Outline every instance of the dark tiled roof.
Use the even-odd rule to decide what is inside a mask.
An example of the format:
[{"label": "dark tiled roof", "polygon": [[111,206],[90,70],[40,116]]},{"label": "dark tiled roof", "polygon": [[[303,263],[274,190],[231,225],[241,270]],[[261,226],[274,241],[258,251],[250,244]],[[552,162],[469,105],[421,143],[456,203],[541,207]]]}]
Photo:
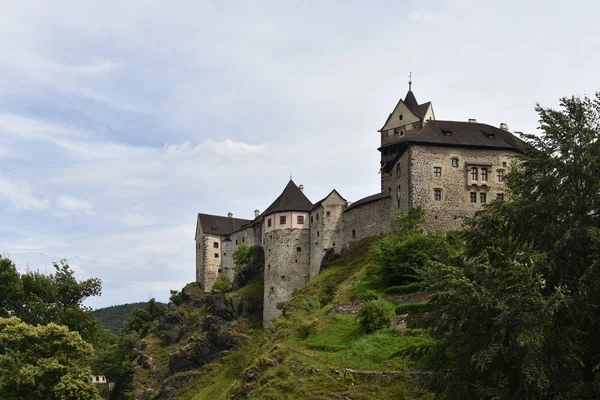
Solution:
[{"label": "dark tiled roof", "polygon": [[465,147],[493,148],[508,149],[518,151],[518,144],[519,140],[509,132],[486,124],[469,122],[431,120],[425,122],[423,128],[419,130],[409,131],[401,138],[388,145],[393,145],[401,143],[422,143],[440,145]]},{"label": "dark tiled roof", "polygon": [[405,105],[412,111],[415,115],[419,116],[419,105],[412,91],[413,90],[409,90],[406,95],[404,101]]},{"label": "dark tiled roof", "polygon": [[261,215],[265,215],[276,212],[291,211],[304,211],[308,212],[312,207],[312,203],[310,201],[292,180],[290,180],[280,195]]},{"label": "dark tiled roof", "polygon": [[198,216],[201,227],[204,234],[208,234],[223,235],[230,233],[236,230],[241,227],[241,226],[250,222],[249,220],[224,216],[219,216],[199,213]]},{"label": "dark tiled roof", "polygon": [[319,201],[312,206],[311,211],[319,207],[323,201],[333,194],[334,193],[336,193],[342,200],[346,201],[346,199],[341,196],[337,190],[333,189],[329,194]]},{"label": "dark tiled roof", "polygon": [[424,119],[426,113],[431,104],[431,102],[425,102],[427,103],[420,104],[418,108],[418,112],[416,115],[422,119]]},{"label": "dark tiled roof", "polygon": [[355,208],[359,206],[363,205],[382,199],[389,197],[392,195],[388,192],[382,192],[372,195],[368,196],[357,201],[352,203],[345,211]]}]

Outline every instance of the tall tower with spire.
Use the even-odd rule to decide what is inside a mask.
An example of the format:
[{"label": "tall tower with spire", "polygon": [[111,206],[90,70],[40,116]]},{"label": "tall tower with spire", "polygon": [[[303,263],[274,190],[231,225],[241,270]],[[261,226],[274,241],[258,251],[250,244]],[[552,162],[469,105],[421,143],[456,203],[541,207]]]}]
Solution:
[{"label": "tall tower with spire", "polygon": [[378,149],[381,153],[381,192],[393,190],[389,182],[393,174],[389,169],[397,160],[397,156],[402,153],[407,143],[407,140],[416,135],[427,121],[436,119],[431,102],[419,104],[412,90],[412,72],[411,71],[408,83],[409,89],[404,98],[400,99],[380,130],[381,140],[381,147]]}]

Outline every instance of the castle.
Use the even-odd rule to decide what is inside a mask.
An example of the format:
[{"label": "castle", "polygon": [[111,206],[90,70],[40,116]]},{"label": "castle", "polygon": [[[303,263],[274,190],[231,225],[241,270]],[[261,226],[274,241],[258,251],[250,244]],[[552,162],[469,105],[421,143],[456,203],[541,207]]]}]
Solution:
[{"label": "castle", "polygon": [[424,208],[426,226],[429,230],[442,232],[461,227],[461,217],[471,215],[484,204],[490,201],[503,199],[505,195],[504,178],[509,166],[509,158],[518,151],[518,139],[509,132],[506,123],[497,128],[471,119],[467,122],[436,120],[431,102],[418,104],[409,81],[409,90],[404,99],[400,99],[380,130],[381,139],[380,154],[381,192],[350,203],[335,190],[314,204],[304,195],[302,185],[298,186],[291,180],[271,205],[261,213],[256,209],[252,220],[206,214],[198,214],[196,230],[196,280],[205,291],[209,292],[219,273],[228,274],[232,281],[235,269],[233,254],[237,246],[262,246],[265,255],[263,324],[267,327],[282,313],[277,308],[278,303],[288,300],[294,289],[300,288],[319,273],[322,261],[341,251],[343,247],[367,237],[392,232],[396,214],[418,204]]}]

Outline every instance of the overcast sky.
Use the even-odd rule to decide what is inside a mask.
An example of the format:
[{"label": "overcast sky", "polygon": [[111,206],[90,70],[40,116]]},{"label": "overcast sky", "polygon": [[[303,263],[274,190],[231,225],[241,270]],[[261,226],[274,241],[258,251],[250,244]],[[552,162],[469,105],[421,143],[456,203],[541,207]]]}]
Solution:
[{"label": "overcast sky", "polygon": [[534,104],[556,107],[559,96],[592,93],[600,89],[600,7],[596,1],[268,1],[223,2],[191,1],[24,1],[0,0],[0,252],[11,257],[19,268],[52,272],[52,262],[67,257],[78,278],[98,277],[103,280],[103,296],[87,301],[93,308],[156,298],[165,302],[171,289],[180,289],[195,278],[194,230],[197,212],[251,218],[255,207],[263,211],[285,186],[291,174],[314,203],[335,188],[351,202],[379,191],[378,159],[379,129],[407,87],[408,73],[413,72],[413,90],[419,102],[432,101],[437,119],[466,121],[469,117],[496,126],[505,121],[511,130],[534,132],[538,123]]}]

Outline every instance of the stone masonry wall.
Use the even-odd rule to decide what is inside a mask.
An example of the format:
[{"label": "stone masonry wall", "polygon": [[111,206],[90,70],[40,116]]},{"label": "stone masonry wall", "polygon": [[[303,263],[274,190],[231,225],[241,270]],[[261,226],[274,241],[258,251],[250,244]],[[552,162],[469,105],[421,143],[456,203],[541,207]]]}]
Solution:
[{"label": "stone masonry wall", "polygon": [[[221,237],[217,235],[204,235],[202,238],[202,256],[203,266],[200,278],[200,282],[202,289],[206,292],[210,291],[214,282],[219,274],[219,270],[221,267]],[[218,242],[218,248],[213,246]]]},{"label": "stone masonry wall", "polygon": [[391,232],[392,228],[392,224],[390,218],[391,199],[388,197],[345,210],[342,215],[343,225],[343,242],[345,246],[370,236],[376,236],[382,234]]},{"label": "stone masonry wall", "polygon": [[[505,184],[497,180],[497,171],[502,170],[505,177],[510,165],[510,158],[513,152],[500,150],[486,150],[463,148],[420,146],[411,146],[410,174],[413,205],[421,205],[425,209],[426,225],[429,230],[443,232],[459,228],[463,225],[460,217],[470,216],[477,210],[481,208],[480,193],[486,193],[486,199],[488,203],[495,200],[499,193],[506,194]],[[488,169],[488,179],[484,182],[480,180],[475,182],[470,179],[470,167],[476,167],[480,173],[482,167]],[[437,202],[434,198],[434,189],[442,189],[442,199]],[[442,177],[434,176],[434,167],[441,167]],[[452,161],[454,157],[458,157],[458,167],[452,167]],[[469,198],[471,192],[475,193],[476,202],[472,203]]]},{"label": "stone masonry wall", "polygon": [[226,273],[233,282],[233,278],[234,280],[235,267],[234,263],[233,256],[236,246],[235,241],[230,238],[227,240],[222,241],[222,258],[221,265],[222,273]]},{"label": "stone masonry wall", "polygon": [[281,311],[277,309],[277,304],[289,300],[294,289],[301,288],[307,283],[309,276],[309,229],[299,229],[289,230],[285,229],[273,231],[265,234],[265,256],[263,325],[268,328],[274,319],[281,315]]}]

